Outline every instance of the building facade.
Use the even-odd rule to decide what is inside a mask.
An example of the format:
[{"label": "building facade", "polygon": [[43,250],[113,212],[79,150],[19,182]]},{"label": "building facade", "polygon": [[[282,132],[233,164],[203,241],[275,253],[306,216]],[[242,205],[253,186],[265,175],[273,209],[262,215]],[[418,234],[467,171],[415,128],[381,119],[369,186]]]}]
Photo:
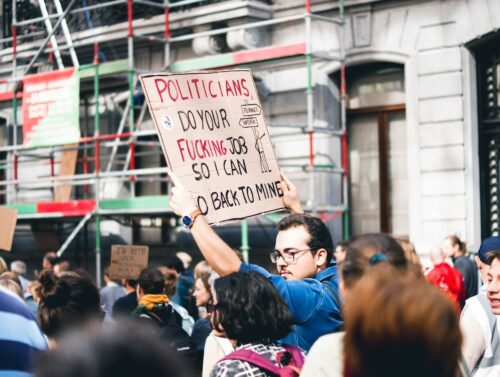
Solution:
[{"label": "building facade", "polygon": [[[80,99],[82,136],[93,135],[92,118],[99,112],[101,135],[130,131],[138,153],[134,158],[134,170],[165,166],[158,144],[153,154],[145,151],[148,143],[155,143],[154,127],[147,113],[142,111],[140,90],[133,77],[139,73],[168,70],[176,72],[227,67],[247,67],[253,70],[276,153],[282,168],[299,187],[306,207],[324,218],[331,228],[336,240],[367,232],[385,232],[413,241],[422,254],[449,234],[456,234],[468,242],[470,251],[477,248],[482,238],[499,233],[500,83],[500,4],[497,0],[371,0],[319,1],[275,0],[175,2],[158,10],[146,11],[146,5],[138,2],[128,12],[123,5],[120,12],[96,7],[105,1],[90,4],[96,8],[67,14],[72,46],[80,58],[80,64],[91,64],[97,58],[106,67],[128,60],[122,71],[109,68],[110,76],[103,76],[101,94],[82,81]],[[165,195],[168,191],[165,175],[161,170],[159,180],[123,181],[92,182],[89,190],[84,184],[74,186],[70,199],[81,200],[93,195],[104,201],[122,196],[135,198]],[[114,217],[125,213],[108,209],[110,233],[129,233],[126,240],[153,239],[164,240],[165,231],[151,232],[152,225],[175,229],[167,210],[154,212],[150,204],[147,211],[136,210],[128,231]],[[10,165],[4,171],[3,180],[15,180],[15,187],[2,193],[4,201],[13,206],[34,201],[54,201],[54,190],[23,191],[19,177],[45,176],[47,163],[38,160],[15,169]],[[12,61],[18,61],[17,72],[42,44],[42,38],[29,37],[18,45],[15,59],[12,43],[7,41],[0,53],[0,69],[4,93],[13,91]],[[21,115],[16,122],[10,96],[4,96],[1,104],[3,145],[21,144]],[[111,166],[116,153],[122,151],[130,164],[130,152],[121,144],[101,158],[101,166]],[[2,18],[3,37],[9,37],[12,10],[4,6]],[[57,68],[53,60],[44,59],[29,74]],[[7,161],[14,161],[9,148],[0,152]],[[54,48],[44,47],[42,56],[48,57],[56,52]],[[63,51],[61,58],[66,65],[72,65],[69,55]],[[20,161],[29,154],[19,150],[15,158]],[[76,163],[75,174],[84,174],[84,168]],[[119,118],[134,108],[128,121]],[[39,25],[32,33],[44,33],[44,27]],[[134,106],[126,105],[124,101],[133,101]],[[56,164],[55,176],[61,168]]]}]

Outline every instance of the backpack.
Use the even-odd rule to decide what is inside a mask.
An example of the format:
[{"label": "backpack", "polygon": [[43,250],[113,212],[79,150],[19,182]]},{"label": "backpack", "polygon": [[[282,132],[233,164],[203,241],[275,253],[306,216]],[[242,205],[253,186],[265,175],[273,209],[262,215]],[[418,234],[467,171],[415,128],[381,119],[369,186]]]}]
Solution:
[{"label": "backpack", "polygon": [[152,311],[149,311],[141,314],[140,317],[152,319],[160,326],[160,332],[159,334],[160,338],[181,355],[184,355],[192,358],[195,353],[195,348],[189,336],[182,327],[182,318],[171,305],[166,305],[164,314],[162,318],[157,314]]},{"label": "backpack", "polygon": [[297,377],[299,376],[304,363],[304,356],[298,347],[288,345],[284,345],[285,351],[282,351],[277,354],[277,360],[279,360],[281,364],[287,364],[282,367],[275,365],[272,361],[255,351],[244,349],[237,350],[225,356],[222,360],[237,360],[244,361],[256,366],[274,376],[281,377]]}]

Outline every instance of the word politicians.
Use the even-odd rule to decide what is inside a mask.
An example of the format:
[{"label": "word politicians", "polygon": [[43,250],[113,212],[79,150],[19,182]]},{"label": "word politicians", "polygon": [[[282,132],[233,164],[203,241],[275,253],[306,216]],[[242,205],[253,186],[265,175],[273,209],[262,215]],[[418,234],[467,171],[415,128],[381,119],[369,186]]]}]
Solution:
[{"label": "word politicians", "polygon": [[226,97],[249,97],[250,93],[247,80],[245,78],[216,80],[209,79],[209,80],[200,79],[195,77],[182,80],[171,76],[169,78],[157,77],[153,80],[159,97],[162,103],[182,101],[189,101],[195,99],[212,99]]}]

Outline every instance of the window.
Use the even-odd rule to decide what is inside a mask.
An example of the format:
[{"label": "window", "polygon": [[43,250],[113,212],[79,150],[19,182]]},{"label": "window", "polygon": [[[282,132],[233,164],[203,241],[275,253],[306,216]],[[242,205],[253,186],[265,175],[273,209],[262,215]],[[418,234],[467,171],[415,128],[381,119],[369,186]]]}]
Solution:
[{"label": "window", "polygon": [[372,232],[384,232],[399,236],[407,236],[409,232],[406,128],[404,98],[404,76],[403,67],[396,65],[379,63],[379,64],[360,67],[347,71],[347,77],[351,78],[348,83],[350,103],[350,109],[347,116],[350,166],[350,198],[352,231],[354,235]]}]

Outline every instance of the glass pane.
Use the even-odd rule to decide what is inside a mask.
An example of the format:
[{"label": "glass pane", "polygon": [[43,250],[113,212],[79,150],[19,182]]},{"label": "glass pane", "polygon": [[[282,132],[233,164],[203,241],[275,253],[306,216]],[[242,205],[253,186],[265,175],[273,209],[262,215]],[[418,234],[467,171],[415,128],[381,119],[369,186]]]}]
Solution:
[{"label": "glass pane", "polygon": [[496,88],[495,88],[497,96],[497,107],[500,107],[500,64],[497,64],[496,69]]},{"label": "glass pane", "polygon": [[364,233],[380,231],[380,194],[379,171],[378,134],[378,119],[376,115],[360,115],[351,118],[349,124],[349,146],[350,168],[351,192],[351,209],[352,231],[354,235]]},{"label": "glass pane", "polygon": [[399,236],[405,236],[409,234],[408,191],[407,162],[406,129],[405,116],[404,111],[400,113],[388,113],[388,178],[389,212],[390,216],[389,221],[389,232],[394,235]]}]

